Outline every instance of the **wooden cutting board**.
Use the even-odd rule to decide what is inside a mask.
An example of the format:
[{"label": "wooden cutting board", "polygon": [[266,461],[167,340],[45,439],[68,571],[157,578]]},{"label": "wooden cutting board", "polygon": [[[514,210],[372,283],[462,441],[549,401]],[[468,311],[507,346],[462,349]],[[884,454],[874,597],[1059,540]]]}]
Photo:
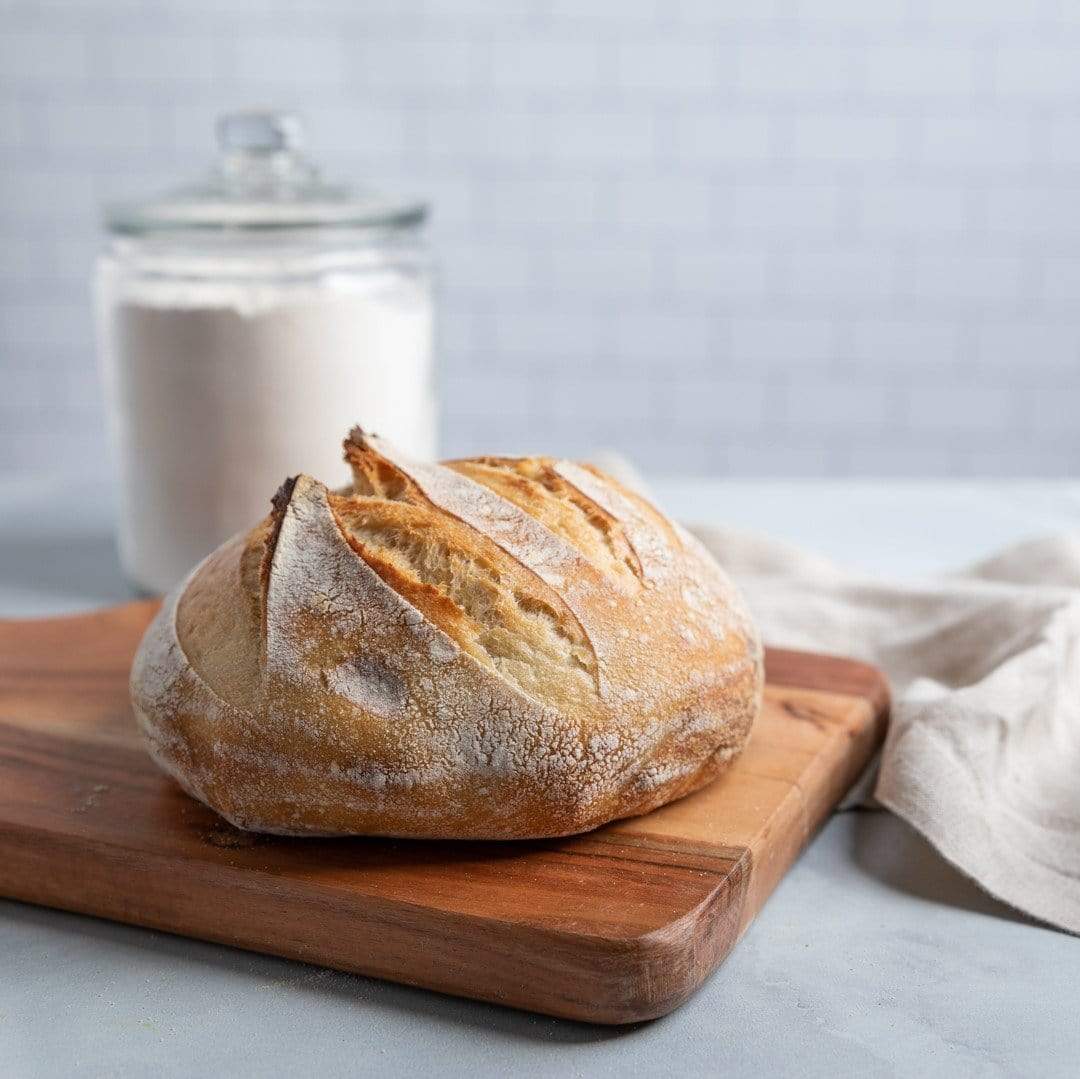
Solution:
[{"label": "wooden cutting board", "polygon": [[658,811],[572,839],[503,843],[284,839],[237,832],[159,773],[142,749],[126,697],[129,662],[156,605],[146,600],[82,617],[0,623],[0,895],[564,1017],[606,1023],[630,1022],[666,1014],[689,996],[724,958],[813,833],[870,758],[884,735],[888,687],[878,670],[851,661],[776,650],[768,652],[766,705],[744,754],[727,774],[708,788]]}]

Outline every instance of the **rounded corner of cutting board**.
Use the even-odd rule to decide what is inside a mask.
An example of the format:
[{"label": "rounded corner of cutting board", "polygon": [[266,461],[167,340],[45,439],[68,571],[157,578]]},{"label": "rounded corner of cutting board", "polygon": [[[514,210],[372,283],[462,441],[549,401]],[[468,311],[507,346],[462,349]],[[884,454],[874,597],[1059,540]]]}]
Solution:
[{"label": "rounded corner of cutting board", "polygon": [[881,669],[867,662],[842,656],[806,652],[768,646],[765,650],[766,683],[770,685],[824,690],[833,693],[864,698],[878,715],[887,713],[891,703],[891,691],[887,676]]},{"label": "rounded corner of cutting board", "polygon": [[582,991],[572,1000],[548,1001],[543,1010],[577,1020],[614,1026],[646,1022],[668,1015],[691,997],[733,950],[746,924],[744,917],[751,856],[748,851],[724,872],[713,874],[705,897],[686,911],[672,906],[670,916],[650,928],[634,932],[623,932],[618,935],[592,934],[577,937],[578,956],[591,955],[589,977],[578,982]]}]

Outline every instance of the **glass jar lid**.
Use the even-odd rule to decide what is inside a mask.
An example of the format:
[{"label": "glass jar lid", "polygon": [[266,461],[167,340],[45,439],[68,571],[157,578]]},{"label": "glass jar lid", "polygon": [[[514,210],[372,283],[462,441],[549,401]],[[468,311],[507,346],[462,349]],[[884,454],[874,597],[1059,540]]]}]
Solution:
[{"label": "glass jar lid", "polygon": [[112,232],[126,234],[197,229],[262,230],[323,227],[379,228],[406,228],[420,225],[428,215],[424,202],[392,199],[362,189],[327,183],[303,153],[303,125],[294,114],[269,110],[249,110],[222,115],[216,124],[220,159],[208,179],[147,201],[114,204],[105,208],[105,224]]}]

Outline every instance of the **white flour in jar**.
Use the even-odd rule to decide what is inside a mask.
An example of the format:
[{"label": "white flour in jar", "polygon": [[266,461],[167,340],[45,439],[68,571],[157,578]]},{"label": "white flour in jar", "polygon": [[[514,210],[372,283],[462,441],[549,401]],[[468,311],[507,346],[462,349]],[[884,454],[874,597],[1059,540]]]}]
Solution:
[{"label": "white flour in jar", "polygon": [[354,424],[384,435],[414,456],[433,458],[436,450],[436,411],[433,389],[431,303],[427,280],[396,274],[343,275],[337,280],[292,284],[138,278],[121,282],[105,269],[99,281],[99,321],[114,440],[121,474],[120,555],[131,580],[147,591],[166,591],[197,562],[232,534],[250,527],[269,511],[271,495],[286,477],[303,471],[334,487],[348,481],[340,441]]}]

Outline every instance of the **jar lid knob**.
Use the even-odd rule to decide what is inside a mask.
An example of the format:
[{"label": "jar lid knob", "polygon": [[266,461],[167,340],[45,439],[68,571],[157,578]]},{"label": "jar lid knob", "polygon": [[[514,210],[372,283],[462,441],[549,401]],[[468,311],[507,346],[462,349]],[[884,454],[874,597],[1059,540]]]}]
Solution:
[{"label": "jar lid knob", "polygon": [[303,189],[308,188],[317,180],[318,172],[302,152],[303,126],[299,118],[291,113],[273,110],[246,110],[224,114],[218,119],[216,127],[219,146],[222,152],[218,173],[234,197],[292,198]]},{"label": "jar lid knob", "polygon": [[217,121],[216,130],[219,147],[226,154],[239,153],[257,155],[297,152],[302,148],[304,139],[304,127],[299,117],[292,113],[274,110],[252,109],[223,114]]}]

